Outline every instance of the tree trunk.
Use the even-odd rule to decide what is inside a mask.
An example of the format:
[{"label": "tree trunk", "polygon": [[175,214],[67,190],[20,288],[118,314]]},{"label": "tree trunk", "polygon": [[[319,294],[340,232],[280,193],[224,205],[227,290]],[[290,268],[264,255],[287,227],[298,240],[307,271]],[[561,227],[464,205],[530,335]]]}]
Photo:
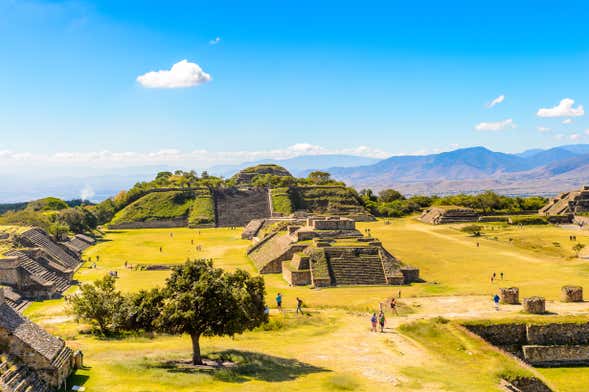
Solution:
[{"label": "tree trunk", "polygon": [[195,365],[203,365],[203,364],[200,352],[200,346],[199,342],[200,334],[192,334],[189,336],[191,336],[193,352],[192,364]]}]

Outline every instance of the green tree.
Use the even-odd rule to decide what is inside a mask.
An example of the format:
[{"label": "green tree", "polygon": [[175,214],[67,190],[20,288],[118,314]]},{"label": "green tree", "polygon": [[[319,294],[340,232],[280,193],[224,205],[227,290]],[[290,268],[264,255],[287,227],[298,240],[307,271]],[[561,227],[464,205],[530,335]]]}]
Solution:
[{"label": "green tree", "polygon": [[68,225],[71,230],[76,233],[81,233],[97,228],[97,219],[91,212],[86,209],[82,207],[75,207],[73,208],[68,208],[59,212],[58,221]]},{"label": "green tree", "polygon": [[313,183],[318,184],[325,184],[331,181],[331,177],[330,173],[322,171],[312,171],[307,177],[308,180]]},{"label": "green tree", "polygon": [[48,233],[52,235],[57,241],[60,241],[65,238],[69,230],[69,226],[65,224],[58,222],[53,222],[48,228]]},{"label": "green tree", "polygon": [[404,200],[405,198],[401,193],[393,189],[386,189],[380,192],[379,191],[379,195],[378,200],[385,203],[392,202],[398,200]]},{"label": "green tree", "polygon": [[154,321],[158,318],[164,298],[163,290],[156,288],[149,290],[142,290],[137,293],[133,294],[129,297],[129,315],[128,315],[126,328],[130,330],[143,330],[149,332],[155,331]]},{"label": "green tree", "polygon": [[86,321],[98,327],[102,334],[107,335],[117,332],[123,327],[126,321],[128,312],[128,304],[126,299],[115,287],[115,278],[107,274],[106,276],[91,283],[81,284],[79,292],[69,296],[66,298],[78,320]]},{"label": "green tree", "polygon": [[238,270],[233,273],[229,273],[213,267],[212,262],[200,260],[198,261],[189,261],[183,265],[176,267],[166,282],[163,304],[154,325],[161,331],[176,334],[189,334],[192,341],[193,354],[192,363],[196,365],[202,364],[199,341],[201,336],[213,336],[232,335],[253,329],[268,320],[264,310],[264,280],[260,277],[252,277],[246,272]]}]

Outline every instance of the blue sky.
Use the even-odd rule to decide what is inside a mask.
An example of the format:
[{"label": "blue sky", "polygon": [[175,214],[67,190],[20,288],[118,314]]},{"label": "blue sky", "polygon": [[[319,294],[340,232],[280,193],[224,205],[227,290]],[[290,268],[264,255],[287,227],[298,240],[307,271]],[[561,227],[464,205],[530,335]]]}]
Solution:
[{"label": "blue sky", "polygon": [[[200,165],[266,157],[286,157],[304,153],[344,152],[383,157],[391,154],[432,152],[477,145],[510,152],[569,143],[589,143],[589,123],[578,107],[589,105],[589,5],[581,1],[454,1],[374,1],[370,2],[322,1],[259,1],[255,2],[191,1],[182,2],[116,1],[38,1],[0,0],[0,161],[7,160],[9,165],[52,164],[137,165],[156,161]],[[211,79],[186,88],[148,88],[136,79],[151,71],[168,70],[183,59],[198,65]],[[552,108],[568,97],[575,104],[562,106],[559,117],[538,117],[539,108]],[[504,100],[491,108],[486,104],[503,94]]]}]

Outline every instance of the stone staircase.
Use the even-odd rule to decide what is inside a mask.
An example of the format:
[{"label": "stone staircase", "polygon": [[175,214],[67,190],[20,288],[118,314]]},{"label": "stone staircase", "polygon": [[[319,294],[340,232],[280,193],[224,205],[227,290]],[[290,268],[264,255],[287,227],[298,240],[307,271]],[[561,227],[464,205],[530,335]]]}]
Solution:
[{"label": "stone staircase", "polygon": [[345,254],[337,258],[330,258],[329,263],[330,271],[335,285],[386,285],[387,283],[383,267],[382,262],[379,256],[371,256],[365,255],[357,256],[351,253]]},{"label": "stone staircase", "polygon": [[50,392],[51,390],[38,376],[27,367],[19,363],[16,359],[9,355],[5,354],[0,354],[0,390],[4,392]]},{"label": "stone staircase", "polygon": [[51,239],[42,229],[34,228],[25,232],[20,235],[34,246],[42,248],[49,255],[66,267],[74,269],[79,265],[80,261],[69,253],[64,249],[53,241]]},{"label": "stone staircase", "polygon": [[267,189],[227,189],[225,190],[218,190],[214,192],[215,205],[216,225],[220,227],[244,226],[253,219],[266,218],[271,217],[271,211]]},{"label": "stone staircase", "polygon": [[63,346],[63,347],[53,360],[51,364],[57,368],[61,368],[66,362],[70,361],[73,355],[73,350],[66,345]]},{"label": "stone staircase", "polygon": [[68,278],[61,276],[54,272],[47,269],[37,261],[31,258],[24,253],[16,250],[6,251],[6,255],[13,256],[17,256],[19,261],[19,266],[30,274],[38,279],[40,284],[44,284],[41,282],[53,283],[57,292],[63,292],[70,287],[71,282]]},{"label": "stone staircase", "polygon": [[13,309],[18,312],[22,312],[31,302],[12,290],[10,287],[4,286],[3,288],[5,296],[5,302]]}]

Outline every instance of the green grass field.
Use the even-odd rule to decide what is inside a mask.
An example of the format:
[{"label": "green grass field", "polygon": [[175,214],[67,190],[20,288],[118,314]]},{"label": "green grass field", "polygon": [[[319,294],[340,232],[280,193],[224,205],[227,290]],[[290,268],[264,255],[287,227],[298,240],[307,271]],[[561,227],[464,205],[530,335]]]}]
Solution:
[{"label": "green grass field", "polygon": [[[464,334],[455,324],[426,321],[431,311],[452,312],[457,305],[416,304],[413,300],[426,301],[429,296],[459,296],[482,295],[486,297],[462,297],[486,310],[489,296],[501,286],[519,286],[522,296],[543,295],[550,299],[558,299],[562,284],[578,284],[589,288],[589,262],[573,258],[564,245],[573,232],[553,226],[515,228],[496,225],[483,239],[470,237],[454,226],[429,226],[407,218],[385,222],[359,223],[359,229],[370,228],[372,235],[382,240],[386,248],[406,263],[419,267],[426,282],[402,287],[345,287],[316,290],[305,287],[291,287],[278,275],[265,275],[268,302],[273,308],[275,293],[282,292],[288,313],[284,314],[272,310],[271,323],[263,329],[230,338],[207,338],[202,341],[203,352],[212,357],[228,357],[238,362],[237,368],[210,373],[196,371],[182,364],[191,357],[189,337],[133,337],[105,340],[82,333],[87,326],[75,323],[61,299],[31,305],[25,313],[50,331],[67,339],[69,344],[84,351],[87,368],[77,373],[74,382],[84,384],[88,391],[200,391],[235,390],[244,391],[371,390],[375,389],[407,391],[495,391],[501,372],[535,373],[543,376],[560,391],[584,391],[589,371],[583,368],[529,370],[489,346]],[[135,265],[183,263],[187,258],[212,258],[217,266],[228,269],[241,268],[255,274],[254,266],[244,254],[250,242],[240,239],[240,229],[172,229],[116,230],[107,232],[102,242],[86,251],[83,258],[90,259],[75,275],[80,282],[91,281],[112,270],[119,272],[118,287],[126,291],[162,285],[169,271],[136,271]],[[400,290],[406,302],[399,317],[390,317],[390,327],[385,334],[370,334],[368,325],[369,312],[378,309],[378,304]],[[298,295],[310,310],[310,316],[297,317],[292,313]],[[492,272],[504,272],[506,280],[490,283]],[[574,231],[578,241],[589,243],[587,232]],[[554,252],[544,251],[555,242],[563,243],[562,249]],[[516,309],[509,312],[514,317],[522,317]]]}]

